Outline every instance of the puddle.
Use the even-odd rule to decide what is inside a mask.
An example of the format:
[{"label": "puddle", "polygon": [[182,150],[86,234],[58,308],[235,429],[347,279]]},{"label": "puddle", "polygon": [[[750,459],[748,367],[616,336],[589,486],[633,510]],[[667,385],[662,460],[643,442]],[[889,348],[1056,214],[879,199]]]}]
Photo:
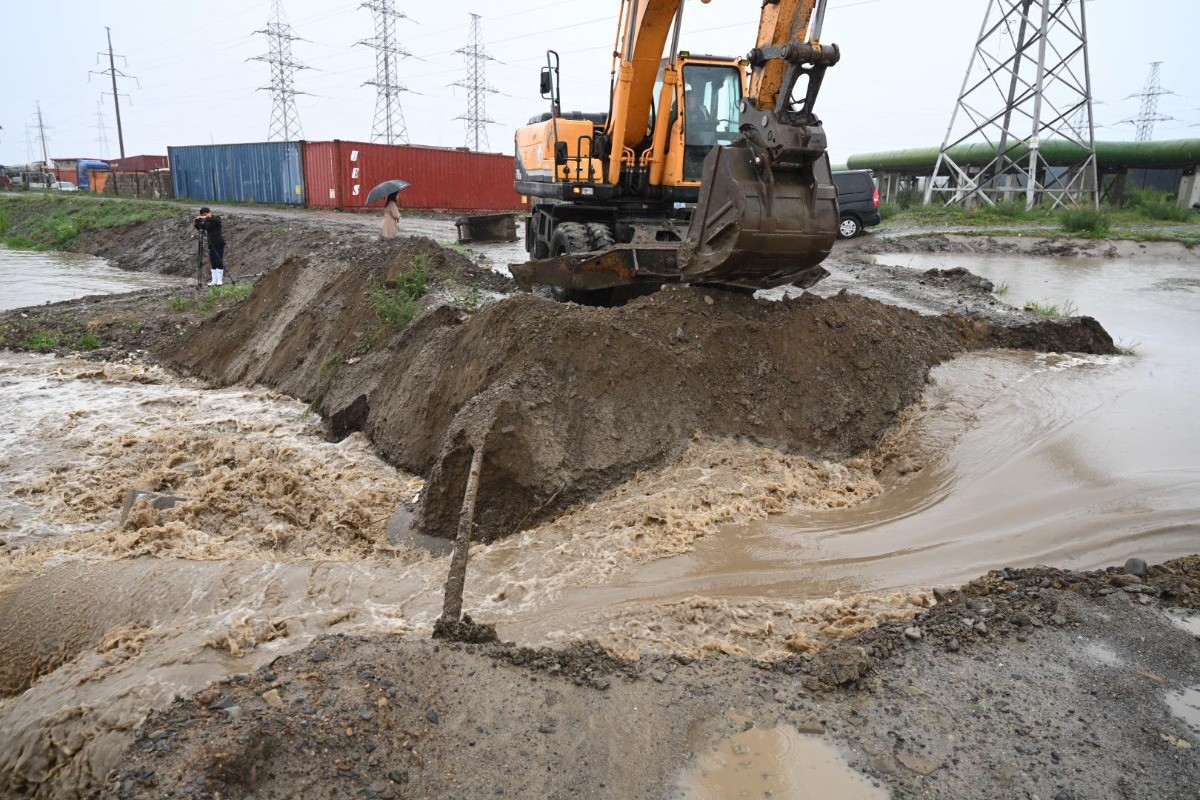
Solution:
[{"label": "puddle", "polygon": [[818,736],[803,735],[789,725],[770,729],[753,728],[720,741],[701,754],[680,778],[678,797],[684,800],[732,800],[736,798],[771,798],[775,800],[888,800],[890,793],[853,770],[835,747]]},{"label": "puddle", "polygon": [[1200,638],[1200,615],[1187,609],[1175,608],[1166,610],[1166,614],[1169,620],[1175,625],[1181,629],[1197,638]]},{"label": "puddle", "polygon": [[1168,706],[1174,715],[1184,721],[1193,732],[1200,736],[1200,686],[1195,686],[1167,692],[1166,701]]}]

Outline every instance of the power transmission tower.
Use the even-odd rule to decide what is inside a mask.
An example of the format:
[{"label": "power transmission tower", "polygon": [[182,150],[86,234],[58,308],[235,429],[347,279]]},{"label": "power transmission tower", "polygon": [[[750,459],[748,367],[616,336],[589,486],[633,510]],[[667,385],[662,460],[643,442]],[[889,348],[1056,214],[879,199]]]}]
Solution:
[{"label": "power transmission tower", "polygon": [[1129,97],[1141,97],[1141,106],[1136,122],[1136,129],[1135,140],[1141,142],[1152,140],[1155,121],[1172,121],[1174,117],[1158,114],[1158,97],[1174,93],[1162,88],[1160,82],[1160,69],[1162,62],[1151,62],[1151,72],[1142,92]]},{"label": "power transmission tower", "polygon": [[269,63],[271,72],[270,85],[258,89],[262,91],[270,91],[272,95],[272,113],[268,136],[268,140],[291,141],[301,139],[303,134],[295,104],[296,95],[309,93],[297,91],[294,87],[294,75],[296,71],[309,68],[294,59],[292,55],[292,42],[300,39],[287,21],[282,8],[282,0],[272,0],[271,16],[266,28],[255,32],[267,36],[268,50],[266,54],[248,59]]},{"label": "power transmission tower", "polygon": [[[120,57],[127,67],[127,62],[124,56],[114,55],[112,46],[111,29],[106,27],[108,46],[107,55],[109,66],[107,70],[93,71],[89,72],[89,78],[93,74],[110,76],[111,80],[120,157],[124,159],[125,153],[122,124],[119,101],[120,93],[118,92],[117,79],[119,77],[138,81],[136,77],[127,75],[115,67],[115,58]],[[97,55],[97,63],[107,54],[100,51]]]},{"label": "power transmission tower", "polygon": [[397,20],[408,17],[395,9],[394,0],[369,0],[358,7],[368,9],[373,13],[375,32],[374,37],[357,43],[374,49],[376,54],[376,78],[363,84],[375,86],[377,94],[371,141],[389,144],[409,142],[399,96],[408,89],[398,82],[398,61],[412,55],[398,43],[396,31]]},{"label": "power transmission tower", "polygon": [[1099,205],[1093,107],[1084,0],[989,0],[980,31],[933,173],[926,185],[925,203],[936,197],[945,204],[994,203],[1023,197],[1027,209],[1046,197],[1054,207],[1084,203]]},{"label": "power transmission tower", "polygon": [[108,127],[103,116],[103,101],[97,101],[97,123],[94,127],[97,131],[97,137],[98,155],[102,158],[107,158],[110,151],[110,147],[107,136]]},{"label": "power transmission tower", "polygon": [[469,45],[454,52],[465,55],[468,67],[468,76],[464,79],[450,85],[466,88],[469,92],[467,113],[454,119],[466,120],[466,144],[471,150],[480,151],[488,147],[486,126],[496,122],[487,117],[486,108],[486,94],[499,92],[486,82],[485,71],[486,62],[497,60],[486,53],[482,40],[480,24],[481,16],[472,12]]}]

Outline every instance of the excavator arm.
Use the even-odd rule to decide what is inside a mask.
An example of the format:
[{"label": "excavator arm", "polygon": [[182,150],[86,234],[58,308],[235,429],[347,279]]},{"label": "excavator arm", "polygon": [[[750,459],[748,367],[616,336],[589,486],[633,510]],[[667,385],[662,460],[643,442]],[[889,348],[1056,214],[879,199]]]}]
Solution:
[{"label": "excavator arm", "polygon": [[[826,136],[813,108],[826,70],[840,59],[838,47],[819,43],[826,0],[768,0],[762,7],[757,45],[748,56],[751,70],[749,95],[742,100],[738,138],[732,145],[715,147],[705,161],[699,199],[678,257],[682,278],[689,281],[767,287],[789,282],[809,283],[836,239],[837,197],[826,151]],[[801,80],[806,83],[802,97],[795,96]]]}]

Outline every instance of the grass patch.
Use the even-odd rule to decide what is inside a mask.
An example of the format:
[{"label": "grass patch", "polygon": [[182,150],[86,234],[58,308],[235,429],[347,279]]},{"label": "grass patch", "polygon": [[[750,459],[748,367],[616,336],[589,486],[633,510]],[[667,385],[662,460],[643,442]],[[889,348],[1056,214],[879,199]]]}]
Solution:
[{"label": "grass patch", "polygon": [[87,351],[92,351],[98,349],[102,344],[96,336],[89,332],[84,334],[77,339],[72,346],[74,350]]},{"label": "grass patch", "polygon": [[1006,282],[1002,282],[994,286],[993,294],[998,297],[1002,297],[1008,294],[1010,290],[1010,285]]},{"label": "grass patch", "polygon": [[1106,212],[1088,208],[1063,209],[1059,216],[1062,229],[1068,232],[1077,233],[1106,234],[1110,229],[1110,218]]},{"label": "grass patch", "polygon": [[1023,310],[1044,316],[1054,318],[1070,317],[1077,316],[1078,312],[1078,308],[1072,301],[1068,300],[1060,304],[1051,302],[1046,299],[1040,302],[1029,301],[1023,306]]},{"label": "grass patch", "polygon": [[470,252],[461,244],[457,242],[446,242],[441,244],[441,246],[459,254],[469,259],[471,258]]},{"label": "grass patch", "polygon": [[319,384],[313,398],[305,408],[304,415],[317,415],[323,400],[331,386],[338,370],[346,363],[344,353],[334,352],[325,358],[319,366],[318,373]]},{"label": "grass patch", "polygon": [[1172,200],[1162,200],[1153,202],[1144,203],[1138,207],[1138,213],[1150,220],[1187,223],[1197,221],[1197,215],[1193,210],[1179,206]]},{"label": "grass patch", "polygon": [[169,301],[170,308],[177,312],[198,311],[205,314],[211,313],[219,302],[226,299],[231,299],[238,303],[248,297],[253,292],[253,285],[249,283],[240,283],[209,287],[206,292],[198,297],[189,297],[178,295],[173,296]]},{"label": "grass patch", "polygon": [[451,295],[450,301],[451,305],[460,310],[468,312],[473,312],[478,309],[480,301],[480,293],[477,287],[469,286],[471,287],[462,287]]},{"label": "grass patch", "polygon": [[396,276],[395,288],[390,289],[381,285],[373,278],[369,284],[367,291],[368,298],[383,329],[396,331],[405,329],[421,309],[420,299],[428,292],[427,256],[419,253],[413,260],[409,271]]},{"label": "grass patch", "polygon": [[1136,354],[1141,345],[1141,343],[1137,341],[1126,342],[1123,340],[1118,340],[1114,347],[1117,354],[1125,356],[1131,356]]},{"label": "grass patch", "polygon": [[58,346],[60,339],[59,335],[56,331],[40,330],[36,330],[27,337],[25,344],[28,349],[38,352],[47,352],[53,350]]},{"label": "grass patch", "polygon": [[124,200],[120,201],[90,196],[65,196],[53,195],[39,198],[10,197],[0,199],[0,238],[12,249],[68,249],[74,246],[78,234],[84,231],[102,229],[180,215],[179,206],[148,201]]}]

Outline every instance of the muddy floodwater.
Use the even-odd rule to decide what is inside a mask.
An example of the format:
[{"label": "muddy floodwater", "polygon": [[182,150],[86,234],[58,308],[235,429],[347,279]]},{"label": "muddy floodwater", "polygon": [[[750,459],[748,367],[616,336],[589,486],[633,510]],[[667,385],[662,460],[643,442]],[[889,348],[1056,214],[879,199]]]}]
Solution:
[{"label": "muddy floodwater", "polygon": [[100,294],[110,294],[146,288],[187,285],[187,279],[150,273],[136,273],[111,267],[105,260],[90,255],[59,252],[15,251],[0,246],[0,311]]},{"label": "muddy floodwater", "polygon": [[582,610],[668,601],[702,595],[735,604],[753,597],[796,599],[956,583],[994,568],[1043,564],[1083,569],[1119,564],[1134,555],[1155,561],[1196,551],[1200,530],[1200,366],[1194,351],[1200,336],[1200,273],[1193,263],[1129,263],[1107,258],[1037,258],[991,255],[919,255],[876,256],[876,262],[919,269],[963,267],[1009,288],[1002,299],[1019,307],[1027,301],[1076,305],[1079,313],[1097,317],[1132,356],[1077,356],[1007,351],[964,355],[936,369],[924,399],[908,420],[896,445],[898,468],[882,494],[853,507],[780,515],[747,525],[729,525],[697,542],[693,552],[645,565],[603,588],[574,591],[566,600],[567,610],[541,623],[545,629]]}]

